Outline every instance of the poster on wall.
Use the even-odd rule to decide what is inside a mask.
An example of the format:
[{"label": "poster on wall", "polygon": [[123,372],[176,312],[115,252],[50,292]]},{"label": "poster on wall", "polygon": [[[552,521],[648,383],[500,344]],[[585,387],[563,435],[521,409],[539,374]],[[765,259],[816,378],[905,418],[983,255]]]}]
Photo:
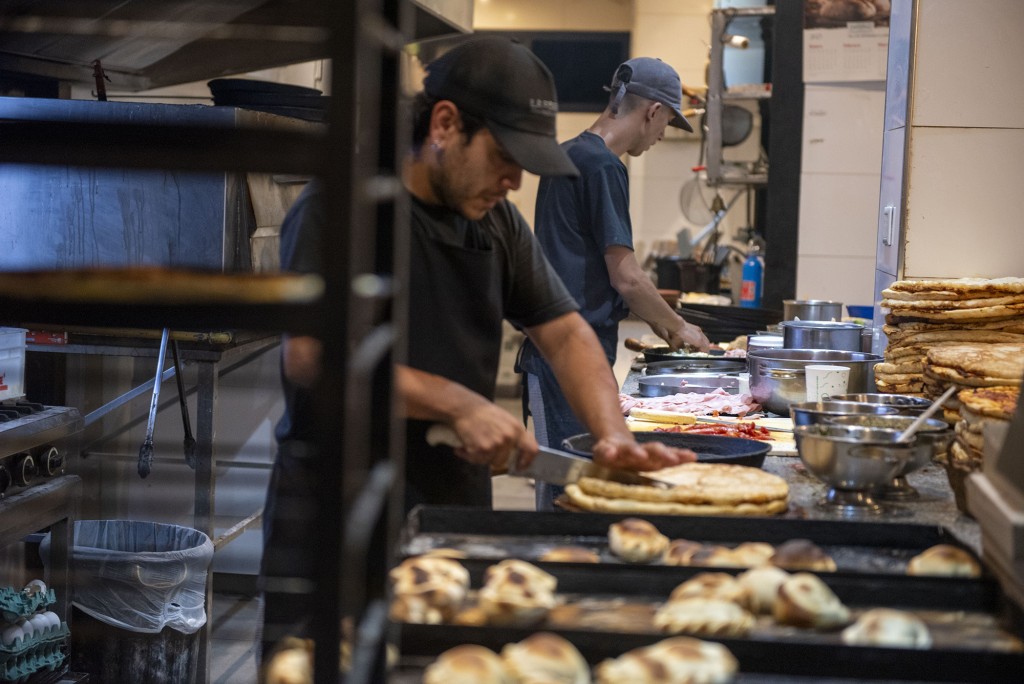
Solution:
[{"label": "poster on wall", "polygon": [[803,58],[803,73],[805,83],[826,82],[885,81],[886,75],[890,6],[890,0],[807,0],[804,5]]}]

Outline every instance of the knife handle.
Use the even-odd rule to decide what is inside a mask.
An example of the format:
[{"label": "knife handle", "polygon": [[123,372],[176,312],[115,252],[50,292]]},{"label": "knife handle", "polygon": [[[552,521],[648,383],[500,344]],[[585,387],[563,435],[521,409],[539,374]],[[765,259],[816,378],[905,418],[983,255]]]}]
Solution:
[{"label": "knife handle", "polygon": [[[428,444],[432,446],[446,445],[455,448],[459,448],[463,446],[463,442],[455,431],[448,425],[439,423],[431,426],[427,431],[425,437]],[[509,462],[512,462],[516,457],[516,452],[514,451],[510,456],[509,461],[502,465],[492,463],[490,466],[490,472],[492,476],[507,474],[509,471]]]}]

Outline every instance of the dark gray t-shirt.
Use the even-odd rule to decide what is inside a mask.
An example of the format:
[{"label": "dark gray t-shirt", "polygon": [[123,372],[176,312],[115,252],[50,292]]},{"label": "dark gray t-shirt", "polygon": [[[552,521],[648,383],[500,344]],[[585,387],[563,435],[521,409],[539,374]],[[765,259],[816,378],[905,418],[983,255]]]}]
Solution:
[{"label": "dark gray t-shirt", "polygon": [[580,307],[580,313],[605,343],[617,344],[617,323],[628,315],[626,303],[612,286],[605,261],[605,251],[613,245],[633,249],[632,230],[629,212],[629,188],[626,166],[608,148],[600,136],[587,131],[561,145],[580,172],[579,178],[545,177],[540,180],[536,206],[535,232],[545,254]]}]

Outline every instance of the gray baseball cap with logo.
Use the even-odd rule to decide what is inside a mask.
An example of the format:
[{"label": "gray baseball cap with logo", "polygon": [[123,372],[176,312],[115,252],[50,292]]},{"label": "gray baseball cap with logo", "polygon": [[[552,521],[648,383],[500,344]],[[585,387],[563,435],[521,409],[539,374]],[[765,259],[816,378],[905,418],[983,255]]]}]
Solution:
[{"label": "gray baseball cap with logo", "polygon": [[523,168],[538,175],[563,176],[579,176],[578,170],[558,144],[556,134],[557,97],[553,76],[541,60],[523,45],[504,37],[473,37],[459,44],[428,64],[424,88],[429,95],[454,102],[459,109],[483,118],[488,129],[513,159]]},{"label": "gray baseball cap with logo", "polygon": [[638,57],[625,62],[618,67],[613,77],[611,86],[605,88],[615,94],[612,104],[612,112],[616,111],[619,104],[626,93],[631,93],[650,100],[662,103],[670,108],[675,115],[668,125],[692,132],[692,126],[682,114],[682,90],[680,77],[672,67],[659,59],[647,57]]}]

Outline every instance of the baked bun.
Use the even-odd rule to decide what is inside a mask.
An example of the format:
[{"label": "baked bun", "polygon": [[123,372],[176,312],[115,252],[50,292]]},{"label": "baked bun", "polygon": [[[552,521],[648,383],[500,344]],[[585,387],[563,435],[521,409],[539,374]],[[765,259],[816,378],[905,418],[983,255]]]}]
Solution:
[{"label": "baked bun", "polygon": [[313,641],[309,639],[300,639],[296,637],[285,637],[275,649],[265,666],[263,680],[267,684],[313,684]]},{"label": "baked bun", "polygon": [[612,553],[626,561],[634,563],[647,563],[662,556],[669,544],[669,538],[661,534],[655,526],[647,521],[637,518],[626,518],[619,522],[611,524],[608,531],[609,545]]},{"label": "baked bun", "polygon": [[669,597],[669,601],[675,601],[690,598],[713,598],[729,601],[742,606],[746,604],[746,591],[732,575],[720,572],[701,572],[676,587]]},{"label": "baked bun", "polygon": [[683,539],[677,539],[670,542],[663,555],[663,561],[666,565],[681,566],[686,566],[690,565],[690,558],[704,547],[701,543]]},{"label": "baked bun", "polygon": [[520,560],[508,559],[489,567],[485,573],[485,583],[479,593],[479,607],[487,614],[489,624],[529,626],[541,621],[555,605],[554,591],[557,585],[556,578],[533,565]]},{"label": "baked bun", "polygon": [[502,659],[492,651],[482,646],[471,644],[464,644],[445,651],[431,664],[424,671],[423,684],[514,684],[514,680],[506,673]]},{"label": "baked bun", "polygon": [[760,542],[745,542],[732,549],[730,555],[735,567],[745,567],[750,568],[757,567],[768,564],[776,551],[775,547],[769,544]]},{"label": "baked bun", "polygon": [[844,643],[852,645],[883,646],[892,647],[925,649],[931,646],[932,640],[928,629],[924,622],[909,612],[885,608],[877,608],[868,611],[861,615],[854,624],[843,630],[841,637]]},{"label": "baked bun", "polygon": [[757,614],[771,614],[777,597],[779,587],[791,576],[788,572],[772,565],[766,565],[748,570],[738,576],[736,580],[745,590],[748,609]]},{"label": "baked bun", "polygon": [[586,661],[572,643],[560,636],[550,633],[540,632],[532,635],[517,643],[508,644],[503,648],[501,655],[506,671],[517,684],[590,684],[590,669]]},{"label": "baked bun", "polygon": [[940,544],[931,547],[911,559],[908,563],[907,574],[912,575],[946,576],[957,577],[981,577],[981,566],[970,553],[956,546],[945,544]]},{"label": "baked bun", "polygon": [[754,617],[747,611],[731,601],[714,598],[687,598],[667,602],[660,607],[654,617],[654,625],[662,631],[673,633],[687,633],[711,636],[739,636],[747,634],[754,625]]},{"label": "baked bun", "polygon": [[717,545],[706,545],[691,555],[689,559],[689,565],[699,567],[734,567],[736,562],[733,556],[732,550],[726,547]]},{"label": "baked bun", "polygon": [[733,679],[739,665],[729,650],[720,644],[681,636],[663,640],[651,646],[632,650],[615,659],[605,660],[595,668],[596,684],[725,684]]},{"label": "baked bun", "polygon": [[814,543],[806,539],[792,539],[778,546],[770,559],[771,564],[789,570],[795,570],[835,572],[837,568],[833,559]]},{"label": "baked bun", "polygon": [[546,562],[600,563],[600,558],[597,552],[583,547],[573,546],[566,546],[552,548],[540,556],[539,560]]},{"label": "baked bun", "polygon": [[424,624],[438,624],[450,620],[461,608],[469,589],[469,575],[467,570],[455,560],[437,557],[416,557],[408,559],[390,571],[389,576],[393,584],[393,599],[390,609],[391,620],[402,622]]},{"label": "baked bun", "polygon": [[464,551],[458,549],[443,547],[439,547],[426,552],[419,557],[437,557],[455,559],[464,559],[468,557],[468,554]]},{"label": "baked bun", "polygon": [[849,622],[849,610],[823,581],[815,575],[808,573],[797,573],[781,584],[773,608],[773,616],[777,622],[799,627],[830,628],[840,626]]}]

